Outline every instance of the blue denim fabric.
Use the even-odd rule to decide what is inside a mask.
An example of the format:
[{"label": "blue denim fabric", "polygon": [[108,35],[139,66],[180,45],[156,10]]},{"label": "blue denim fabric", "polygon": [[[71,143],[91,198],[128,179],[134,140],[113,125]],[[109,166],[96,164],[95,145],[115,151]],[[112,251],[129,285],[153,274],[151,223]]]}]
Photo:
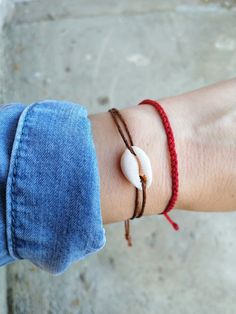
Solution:
[{"label": "blue denim fabric", "polygon": [[105,231],[102,222],[100,199],[100,180],[95,148],[93,140],[91,125],[86,109],[81,105],[67,102],[52,100],[47,100],[29,105],[15,104],[0,106],[0,266],[12,263],[20,259],[27,259],[40,268],[54,275],[58,275],[64,272],[70,265],[103,248],[106,242]]}]

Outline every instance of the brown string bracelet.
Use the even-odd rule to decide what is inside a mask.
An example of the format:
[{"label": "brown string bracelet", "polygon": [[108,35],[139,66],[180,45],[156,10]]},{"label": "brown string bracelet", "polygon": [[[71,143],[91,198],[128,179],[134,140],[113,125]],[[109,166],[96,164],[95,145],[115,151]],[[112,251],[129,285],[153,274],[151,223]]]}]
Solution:
[{"label": "brown string bracelet", "polygon": [[[146,202],[146,189],[151,185],[152,179],[152,171],[150,161],[147,155],[143,150],[136,146],[134,146],[132,138],[125,121],[118,109],[113,108],[109,110],[120,134],[127,148],[121,156],[121,170],[126,177],[135,187],[135,206],[133,216],[129,219],[125,220],[125,237],[128,242],[128,246],[132,246],[130,231],[130,219],[139,218],[143,215]],[[146,99],[139,103],[139,105],[152,105],[160,115],[167,138],[167,144],[170,156],[170,160],[172,184],[172,195],[165,209],[161,212],[176,231],[179,230],[179,226],[170,217],[168,212],[174,208],[178,195],[179,182],[178,175],[178,158],[175,146],[175,141],[173,131],[167,115],[162,106],[156,100]],[[141,209],[138,213],[138,195],[139,190],[142,190],[142,204]],[[128,139],[126,138],[118,121],[119,120],[127,133]]]},{"label": "brown string bracelet", "polygon": [[[145,175],[143,170],[142,165],[140,158],[141,155],[136,152],[141,151],[145,154],[141,149],[135,146],[134,145],[133,141],[126,122],[125,121],[118,109],[114,108],[108,110],[108,112],[110,112],[119,132],[127,148],[132,155],[135,156],[136,161],[138,166],[138,173],[141,185],[142,193],[142,203],[140,211],[138,210],[139,206],[138,202],[139,196],[139,190],[135,185],[135,201],[134,212],[131,218],[128,219],[124,221],[125,233],[125,238],[128,242],[128,246],[132,246],[132,242],[130,232],[130,220],[135,218],[139,218],[143,216],[144,211],[146,203],[147,176]],[[127,138],[126,138],[118,121],[120,121],[127,134]],[[149,185],[151,184],[149,181]]]}]

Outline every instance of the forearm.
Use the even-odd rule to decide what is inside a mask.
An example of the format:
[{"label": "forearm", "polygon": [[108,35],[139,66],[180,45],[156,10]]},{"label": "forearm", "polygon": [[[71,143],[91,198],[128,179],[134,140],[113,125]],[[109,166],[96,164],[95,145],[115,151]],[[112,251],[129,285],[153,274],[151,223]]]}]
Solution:
[{"label": "forearm", "polygon": [[[234,80],[179,96],[161,100],[160,101],[168,116],[174,132],[179,163],[179,196],[175,207],[190,210],[231,210],[236,209],[236,196],[234,192],[236,188],[236,135],[235,125],[236,97],[235,93],[236,87],[236,81]],[[101,205],[104,224],[124,220],[131,217],[134,209],[135,189],[126,179],[121,172],[119,164],[120,157],[125,148],[124,144],[109,113],[90,115],[98,160],[101,184]],[[153,171],[153,181],[151,186],[147,191],[147,202],[144,215],[156,214],[163,211],[171,195],[171,183],[169,159],[165,133],[159,115],[152,106],[134,106],[120,110],[127,122],[135,144],[144,150],[150,158]]]}]

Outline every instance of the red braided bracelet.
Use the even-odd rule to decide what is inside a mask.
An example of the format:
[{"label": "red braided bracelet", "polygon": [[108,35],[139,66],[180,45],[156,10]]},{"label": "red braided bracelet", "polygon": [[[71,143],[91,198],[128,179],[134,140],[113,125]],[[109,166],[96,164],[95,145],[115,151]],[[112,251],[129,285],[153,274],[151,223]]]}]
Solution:
[{"label": "red braided bracelet", "polygon": [[172,220],[169,216],[168,213],[174,206],[178,196],[178,189],[179,185],[178,174],[178,162],[177,155],[175,147],[175,142],[173,132],[168,118],[164,110],[160,104],[156,101],[154,100],[146,99],[142,101],[137,105],[151,105],[155,107],[155,108],[158,112],[160,116],[166,133],[169,151],[171,164],[172,189],[172,195],[166,207],[162,213],[159,213],[164,215],[171,224],[175,230],[179,230],[179,228],[178,224],[173,221]]}]

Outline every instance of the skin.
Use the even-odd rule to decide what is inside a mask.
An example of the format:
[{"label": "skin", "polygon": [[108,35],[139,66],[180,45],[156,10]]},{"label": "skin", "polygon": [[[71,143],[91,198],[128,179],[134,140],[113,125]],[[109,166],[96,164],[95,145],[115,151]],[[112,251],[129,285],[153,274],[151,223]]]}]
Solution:
[{"label": "skin", "polygon": [[[236,210],[236,79],[233,79],[177,96],[159,100],[169,119],[174,133],[179,166],[179,195],[174,208],[191,211],[229,211]],[[131,217],[134,209],[135,189],[127,180],[122,173],[119,164],[121,155],[126,148],[109,112],[102,113],[89,115],[96,151],[100,176],[101,200],[102,215],[104,224],[122,221]],[[136,105],[119,110],[126,121],[135,145],[143,149],[150,158],[153,172],[153,181],[151,186],[147,191],[147,200],[144,215],[154,215],[163,211],[171,195],[171,182],[169,158],[165,131],[156,109],[149,105]]]}]

